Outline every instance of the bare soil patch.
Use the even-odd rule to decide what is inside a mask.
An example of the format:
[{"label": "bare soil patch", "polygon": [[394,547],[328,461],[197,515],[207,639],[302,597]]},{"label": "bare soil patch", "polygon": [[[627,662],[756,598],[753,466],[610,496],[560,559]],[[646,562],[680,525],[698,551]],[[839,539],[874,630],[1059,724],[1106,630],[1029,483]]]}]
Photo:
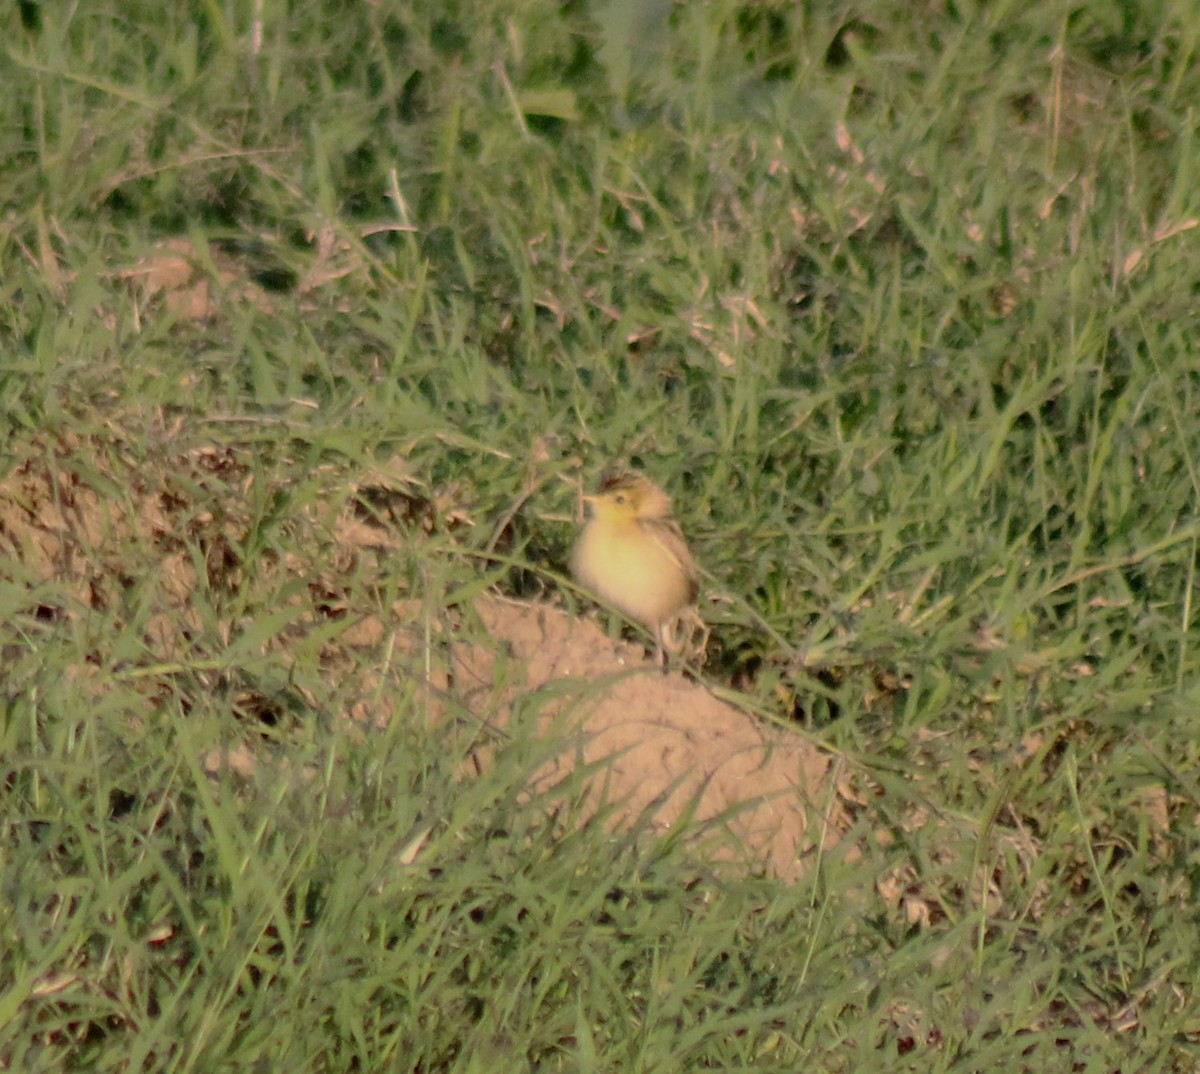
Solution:
[{"label": "bare soil patch", "polygon": [[[686,817],[697,824],[715,857],[788,878],[797,877],[816,850],[833,842],[846,824],[838,794],[833,793],[829,756],[796,734],[768,726],[676,671],[662,674],[639,645],[610,640],[591,619],[577,619],[552,604],[519,602],[486,593],[439,621],[443,659],[424,674],[440,711],[466,711],[497,733],[498,750],[517,701],[550,687],[550,698],[538,707],[540,732],[562,734],[562,750],[536,774],[531,791],[556,784],[576,764],[591,766],[590,799],[609,810],[614,823],[668,828]],[[255,470],[238,450],[226,447],[189,450],[152,466],[133,462],[119,444],[63,437],[44,440],[0,478],[0,573],[28,588],[30,602],[20,614],[44,624],[101,611],[112,625],[133,589],[154,608],[142,621],[140,643],[146,665],[184,659],[206,628],[197,598],[210,610],[247,583],[247,538]],[[355,510],[369,490],[342,477],[327,519],[301,509],[293,524],[312,530],[312,558],[290,553],[255,567],[254,575],[282,574],[305,584],[286,588],[298,614],[271,643],[276,648],[335,617],[346,618],[347,626],[321,645],[321,667],[341,681],[347,719],[378,722],[391,718],[386,699],[401,692],[379,688],[387,674],[418,675],[411,601],[396,601],[391,622],[367,609],[347,608],[340,572],[352,572],[369,551],[382,560],[401,540],[378,515]],[[88,658],[98,690],[113,664],[99,640]],[[210,766],[228,762],[245,775],[254,768],[253,750],[209,757]],[[238,715],[262,712],[269,699],[242,697]],[[391,670],[372,658],[394,640]],[[217,643],[237,632],[232,621],[216,630]]]}]

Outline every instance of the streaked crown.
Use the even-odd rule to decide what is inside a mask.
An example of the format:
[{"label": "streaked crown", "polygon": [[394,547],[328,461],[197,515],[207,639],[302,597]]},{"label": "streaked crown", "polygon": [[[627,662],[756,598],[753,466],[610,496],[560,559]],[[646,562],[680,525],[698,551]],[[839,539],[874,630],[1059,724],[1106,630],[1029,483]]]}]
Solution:
[{"label": "streaked crown", "polygon": [[622,508],[627,507],[634,516],[643,519],[669,519],[672,514],[672,500],[668,494],[640,473],[626,471],[605,477],[597,497]]}]

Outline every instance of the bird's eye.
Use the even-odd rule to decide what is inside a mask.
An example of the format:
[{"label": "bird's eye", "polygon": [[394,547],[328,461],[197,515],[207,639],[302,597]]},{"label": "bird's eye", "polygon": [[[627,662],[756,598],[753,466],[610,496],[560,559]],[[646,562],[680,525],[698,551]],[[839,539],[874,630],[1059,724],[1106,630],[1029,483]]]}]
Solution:
[{"label": "bird's eye", "polygon": [[627,499],[626,495],[622,493],[618,493],[615,498],[615,502],[619,505],[624,506],[627,504]]}]

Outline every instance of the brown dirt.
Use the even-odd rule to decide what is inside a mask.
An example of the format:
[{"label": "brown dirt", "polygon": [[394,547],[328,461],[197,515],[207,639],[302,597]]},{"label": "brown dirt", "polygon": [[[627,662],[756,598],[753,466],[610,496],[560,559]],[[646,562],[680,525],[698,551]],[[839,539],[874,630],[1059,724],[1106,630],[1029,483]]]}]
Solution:
[{"label": "brown dirt", "polygon": [[[641,646],[611,641],[591,619],[575,619],[556,606],[483,595],[437,625],[451,655],[434,674],[433,693],[495,730],[493,752],[501,745],[515,701],[550,685],[553,700],[539,706],[539,734],[560,734],[562,749],[534,778],[530,796],[555,785],[581,760],[596,768],[588,800],[608,804],[614,824],[642,822],[663,830],[689,811],[714,857],[794,879],[816,849],[834,843],[846,822],[839,795],[833,792],[829,757],[795,733],[770,727],[677,672],[660,673]],[[145,649],[153,660],[170,661],[187,652],[200,625],[193,606],[195,590],[236,592],[246,574],[237,557],[249,521],[245,509],[254,469],[232,448],[199,448],[165,460],[153,469],[129,461],[120,444],[67,437],[42,442],[0,480],[0,571],[38,591],[59,594],[49,611],[32,599],[30,612],[40,617],[71,615],[86,607],[119,615],[120,593],[135,579],[152,579],[157,607],[144,630]],[[353,615],[359,610],[337,606],[346,578],[369,552],[382,556],[398,542],[394,529],[347,506],[331,521],[299,515],[295,524],[322,535],[307,563],[290,552],[267,570],[305,579],[309,586],[291,589],[303,610],[289,629],[303,631],[330,614]],[[344,710],[349,719],[386,721],[377,655],[389,635],[405,650],[403,623],[413,604],[401,600],[393,610],[393,623],[365,613],[321,649],[323,669],[358,687]],[[377,489],[343,477],[337,502],[352,504],[370,496],[401,496],[417,530],[429,523],[416,508],[426,504],[402,475],[385,476]],[[244,749],[226,757],[213,752],[209,764],[228,764],[244,775],[254,769],[253,755]],[[98,651],[88,661],[101,669],[109,662]]]},{"label": "brown dirt", "polygon": [[[602,762],[602,778],[595,781],[592,797],[619,804],[617,822],[648,819],[659,828],[671,827],[689,808],[715,839],[717,855],[793,879],[817,847],[831,845],[845,819],[829,792],[830,757],[796,734],[774,728],[714,696],[708,689],[673,671],[663,675],[641,646],[609,640],[591,620],[573,620],[558,607],[526,604],[488,595],[474,605],[490,636],[505,647],[505,659],[515,659],[522,672],[509,696],[553,683],[564,690],[581,734],[536,777],[541,784],[557,782],[573,764]],[[477,713],[489,704],[496,678],[497,648],[471,645],[456,654],[455,680],[466,703]],[[542,717],[543,727],[555,722],[560,706],[548,706]]]}]

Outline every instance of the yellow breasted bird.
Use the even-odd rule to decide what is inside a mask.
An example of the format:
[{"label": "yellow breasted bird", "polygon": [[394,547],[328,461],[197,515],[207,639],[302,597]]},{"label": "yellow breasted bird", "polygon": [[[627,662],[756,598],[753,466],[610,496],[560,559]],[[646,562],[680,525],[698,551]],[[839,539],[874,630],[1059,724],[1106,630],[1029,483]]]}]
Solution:
[{"label": "yellow breasted bird", "polygon": [[637,473],[624,473],[607,479],[597,494],[583,497],[590,507],[590,515],[575,546],[570,564],[575,579],[606,603],[655,632],[657,662],[664,665],[668,646],[675,651],[679,646],[672,629],[694,604],[698,594],[697,569],[673,514],[671,498],[648,479]]}]

